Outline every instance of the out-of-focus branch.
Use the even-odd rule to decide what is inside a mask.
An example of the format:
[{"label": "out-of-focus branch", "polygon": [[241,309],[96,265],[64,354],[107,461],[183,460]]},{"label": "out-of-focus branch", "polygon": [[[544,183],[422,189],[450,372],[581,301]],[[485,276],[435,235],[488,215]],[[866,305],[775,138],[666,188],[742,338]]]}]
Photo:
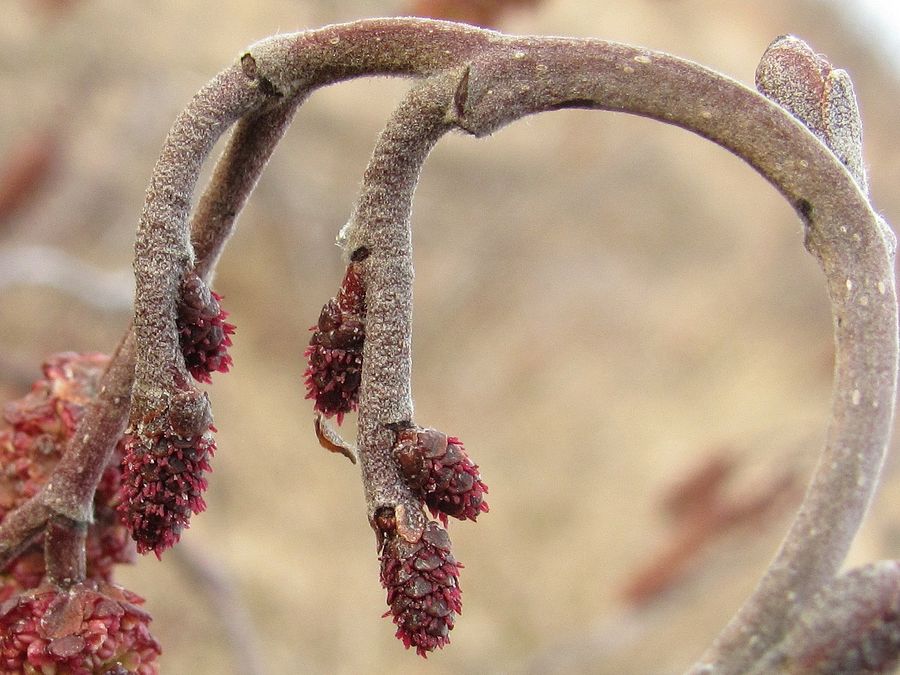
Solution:
[{"label": "out-of-focus branch", "polygon": [[57,134],[49,130],[34,132],[12,149],[10,155],[4,158],[0,171],[0,225],[16,211],[34,197],[47,179],[58,158],[60,146]]},{"label": "out-of-focus branch", "polygon": [[749,523],[757,524],[773,513],[798,500],[799,492],[793,472],[785,471],[779,474],[772,475],[765,485],[747,494],[727,498],[715,490],[688,512],[680,514],[679,521],[671,537],[651,559],[632,574],[622,591],[622,597],[632,605],[643,605],[656,599],[682,579],[690,565],[712,540]]},{"label": "out-of-focus branch", "polygon": [[45,286],[73,297],[83,304],[105,311],[130,311],[132,307],[133,285],[133,275],[128,272],[109,272],[98,268],[60,250],[44,246],[22,245],[0,249],[0,290],[15,286]]},{"label": "out-of-focus branch", "polygon": [[411,491],[392,455],[397,425],[409,425],[413,415],[411,387],[412,305],[412,245],[410,216],[413,196],[422,166],[430,150],[441,136],[452,128],[452,108],[456,91],[467,75],[465,70],[432,77],[414,89],[397,108],[381,134],[364,176],[361,191],[352,214],[339,239],[348,259],[355,259],[355,252],[366,252],[359,262],[366,289],[366,336],[363,349],[362,380],[360,394],[358,442],[369,516],[374,528],[376,512],[386,510],[395,515],[399,532],[413,541],[418,540],[425,525],[421,502]]},{"label": "out-of-focus branch", "polygon": [[541,0],[413,0],[408,3],[411,15],[439,19],[458,21],[484,27],[496,27],[500,19],[507,14],[531,10],[539,4]]},{"label": "out-of-focus branch", "polygon": [[[224,567],[216,562],[211,556],[187,542],[182,542],[175,550],[175,558],[208,599],[214,611],[216,618],[224,629],[225,640],[234,656],[234,672],[243,675],[262,675],[267,672],[261,653],[252,619],[235,591],[234,585]],[[296,663],[297,672],[313,672]]]}]

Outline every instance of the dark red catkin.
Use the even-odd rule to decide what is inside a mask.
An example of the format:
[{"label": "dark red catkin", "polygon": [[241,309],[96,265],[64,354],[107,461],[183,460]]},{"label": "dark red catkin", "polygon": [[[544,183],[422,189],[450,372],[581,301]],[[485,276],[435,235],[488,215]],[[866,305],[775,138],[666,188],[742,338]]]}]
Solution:
[{"label": "dark red catkin", "polygon": [[343,421],[344,415],[355,410],[358,404],[358,394],[361,377],[363,343],[365,335],[365,294],[358,263],[351,263],[348,267],[337,296],[324,305],[316,325],[309,329],[314,332],[304,353],[308,363],[304,374],[307,391],[306,398],[314,400],[314,409],[327,417],[336,416],[339,424]]},{"label": "dark red catkin", "polygon": [[204,474],[211,470],[209,462],[215,451],[215,442],[210,432],[197,436],[183,437],[168,429],[146,438],[132,431],[126,434],[119,509],[120,518],[129,529],[140,553],[153,551],[159,559],[163,552],[179,541],[182,530],[188,526],[191,515],[205,510],[206,504],[202,495],[208,485]]},{"label": "dark red catkin", "polygon": [[484,498],[489,489],[481,479],[478,466],[471,461],[462,443],[457,438],[448,436],[436,430],[410,427],[398,430],[393,452],[407,483],[425,502],[433,516],[440,518],[446,527],[448,516],[463,520],[475,521],[480,513],[489,511],[489,507]]},{"label": "dark red catkin", "polygon": [[[204,511],[206,507],[203,494],[208,485],[205,474],[211,470],[210,461],[216,448],[212,433],[215,429],[208,421],[186,430],[161,420],[172,411],[168,411],[131,425],[124,438],[124,452],[118,516],[130,531],[140,553],[152,551],[158,556],[179,541],[182,529],[188,527],[191,515]],[[221,297],[210,290],[199,276],[190,271],[183,280],[178,308],[178,330],[185,365],[192,376],[200,382],[210,383],[212,372],[227,372],[232,364],[232,358],[227,352],[235,328],[224,319],[229,315],[220,308]]]},{"label": "dark red catkin", "polygon": [[408,648],[414,647],[420,656],[427,657],[428,653],[449,643],[449,632],[453,629],[455,615],[461,613],[461,593],[458,581],[460,565],[453,557],[448,533],[437,523],[433,521],[427,524],[418,542],[410,543],[395,531],[386,533],[381,555],[381,583],[387,591],[387,603],[391,609],[384,616],[390,616],[397,627],[396,636]]},{"label": "dark red catkin", "polygon": [[229,316],[220,306],[221,296],[210,290],[202,280],[195,273],[189,272],[182,282],[177,321],[180,343],[186,366],[191,375],[200,382],[211,383],[211,373],[216,372],[227,372],[233,364],[232,358],[227,351],[232,344],[231,336],[235,331],[235,326],[224,320]]}]

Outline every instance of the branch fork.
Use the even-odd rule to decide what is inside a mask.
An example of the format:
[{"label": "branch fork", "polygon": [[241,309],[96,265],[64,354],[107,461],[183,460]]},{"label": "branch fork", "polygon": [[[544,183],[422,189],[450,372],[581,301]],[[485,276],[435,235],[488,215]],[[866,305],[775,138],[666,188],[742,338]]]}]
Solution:
[{"label": "branch fork", "polygon": [[[458,440],[414,425],[411,380],[412,263],[411,202],[424,161],[440,137],[452,130],[483,137],[524,116],[570,107],[626,112],[681,126],[725,147],[755,168],[794,206],[806,227],[806,244],[823,269],[833,313],[836,356],[832,413],[822,457],[791,530],[756,592],[690,672],[742,673],[777,667],[857,663],[834,652],[857,649],[875,634],[893,640],[877,667],[896,661],[896,565],[887,562],[835,577],[873,494],[893,423],[898,358],[897,307],[893,270],[896,237],[869,204],[861,146],[861,125],[850,78],[794,37],[779,38],[765,53],[756,76],[761,94],[696,64],[659,52],[597,40],[510,36],[453,23],[413,19],[375,19],[273,37],[257,43],[203,88],[176,120],[154,170],[137,233],[135,317],[65,453],[42,490],[0,523],[0,562],[5,566],[46,531],[48,573],[58,585],[79,584],[85,575],[78,554],[80,533],[91,524],[94,490],[126,428],[132,454],[145,460],[162,456],[179,477],[186,458],[196,458],[212,427],[208,396],[193,385],[178,324],[186,281],[194,275],[204,293],[239,212],[298,106],[318,87],[364,75],[399,75],[418,79],[380,134],[351,217],[337,238],[349,267],[341,291],[319,319],[318,373],[331,373],[310,387],[320,414],[342,416],[358,405],[358,449],[353,449],[318,417],[315,424],[320,443],[360,463],[368,518],[376,534],[388,600],[399,638],[422,655],[445,644],[460,604],[458,570],[445,529],[424,512],[442,504],[475,520],[486,488]],[[859,639],[846,647],[809,637],[830,620],[829,605],[865,606]],[[200,168],[218,137],[234,124],[231,139],[189,221],[188,214]],[[320,404],[319,393],[344,392],[334,405]],[[888,594],[874,597],[865,589],[871,579]],[[185,482],[192,490],[206,479]]]}]

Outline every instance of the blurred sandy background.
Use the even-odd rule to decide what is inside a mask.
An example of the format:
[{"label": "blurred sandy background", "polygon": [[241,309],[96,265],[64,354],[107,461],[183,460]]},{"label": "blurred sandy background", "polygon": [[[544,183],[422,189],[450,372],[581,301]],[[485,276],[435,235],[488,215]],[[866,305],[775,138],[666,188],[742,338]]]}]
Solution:
[{"label": "blurred sandy background", "polygon": [[[195,519],[184,543],[230,578],[249,619],[242,629],[268,673],[675,673],[697,657],[751,589],[779,542],[819,449],[828,410],[832,352],[828,310],[819,269],[802,247],[800,222],[775,191],[741,162],[705,141],[655,122],[606,113],[569,111],[529,119],[481,141],[455,135],[439,145],[427,165],[415,206],[416,297],[414,358],[417,422],[461,436],[490,486],[491,512],[477,523],[453,523],[450,530],[463,570],[464,610],[448,648],[424,662],[395,641],[380,588],[374,538],[366,520],[357,469],[316,445],[301,376],[307,332],[343,271],[332,239],[346,218],[377,131],[408,84],[374,79],[344,84],[318,93],[302,109],[251,200],[214,284],[237,325],[234,371],[209,388],[220,433],[206,512]],[[0,219],[0,392],[7,398],[22,393],[45,355],[60,350],[111,350],[127,322],[131,247],[149,173],[171,121],[195,91],[250,43],[269,34],[357,18],[410,12],[403,0],[81,1],[1,0],[0,13],[0,166],[41,157],[26,199]],[[548,0],[499,15],[496,26],[509,32],[597,36],[672,51],[750,83],[759,56],[774,36],[794,32],[850,71],[860,96],[873,198],[891,223],[900,224],[897,78],[866,35],[823,2],[639,0],[612,3]],[[182,555],[123,568],[119,581],[148,598],[167,673],[239,674],[214,601],[199,589]],[[850,561],[900,557],[900,473],[895,459]],[[58,290],[28,278],[72,263],[47,257],[49,248],[107,274],[86,303],[66,280]],[[673,491],[692,506],[671,505]]]}]

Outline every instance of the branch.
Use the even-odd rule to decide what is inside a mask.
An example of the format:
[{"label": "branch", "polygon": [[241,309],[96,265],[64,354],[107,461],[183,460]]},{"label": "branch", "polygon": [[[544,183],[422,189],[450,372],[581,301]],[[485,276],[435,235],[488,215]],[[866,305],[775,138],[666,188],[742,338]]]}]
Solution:
[{"label": "branch", "polygon": [[830,425],[820,463],[782,552],[755,595],[754,607],[730,638],[719,641],[697,672],[741,672],[784,634],[796,603],[805,600],[837,572],[874,492],[892,426],[897,372],[897,308],[892,265],[893,241],[842,164],[793,117],[753,91],[709,70],[663,54],[595,41],[548,40],[504,54],[497,48],[471,62],[468,92],[458,125],[476,135],[488,134],[514,119],[537,111],[568,107],[592,107],[630,112],[681,126],[721,144],[752,165],[792,203],[806,222],[808,247],[823,267],[832,308],[836,346],[835,381]]},{"label": "branch", "polygon": [[43,185],[45,185],[52,170],[59,160],[61,145],[59,135],[54,129],[44,129],[35,131],[14,146],[8,156],[3,158],[0,164],[0,225],[4,225],[16,211],[33,199]]},{"label": "branch", "polygon": [[[191,385],[181,352],[175,322],[181,282],[194,260],[187,222],[192,193],[202,164],[216,140],[239,117],[262,106],[273,93],[265,80],[259,78],[251,57],[222,72],[201,90],[176,120],[166,140],[148,188],[135,246],[135,337],[140,357],[136,364],[131,418],[138,427],[160,416],[177,415],[181,418],[171,423],[185,435],[205,433],[209,418],[208,403]],[[180,410],[169,409],[176,398],[180,403]]]},{"label": "branch", "polygon": [[87,532],[87,524],[83,522],[72,521],[61,516],[54,516],[49,521],[45,537],[45,563],[48,581],[63,588],[69,588],[73,585],[83,583],[86,575],[86,559],[85,544]]},{"label": "branch", "polygon": [[132,277],[126,272],[108,272],[85,262],[60,250],[45,246],[27,245],[0,248],[0,289],[16,285],[42,285],[72,296],[80,302],[103,311],[130,311],[132,304]]},{"label": "branch", "polygon": [[366,315],[360,395],[358,441],[369,519],[375,527],[375,514],[385,508],[396,515],[400,532],[417,542],[425,526],[421,503],[406,484],[392,455],[397,425],[411,424],[413,412],[411,388],[412,252],[410,216],[413,195],[424,160],[438,139],[452,128],[450,111],[459,85],[468,74],[464,70],[432,77],[411,91],[393,114],[379,138],[363,179],[361,191],[350,219],[338,238],[348,258],[358,260],[365,281]]},{"label": "branch", "polygon": [[800,613],[797,621],[777,648],[770,650],[750,672],[755,675],[777,672],[802,673],[893,673],[900,659],[900,561],[881,561],[846,572],[825,585],[806,605]]},{"label": "branch", "polygon": [[[832,305],[836,346],[836,359],[832,419],[820,463],[787,542],[730,637],[721,638],[698,669],[738,673],[780,639],[790,623],[795,604],[806,599],[837,572],[874,491],[892,424],[897,364],[897,311],[892,268],[893,236],[872,210],[865,197],[836,157],[785,110],[736,82],[691,63],[664,54],[599,41],[550,38],[505,38],[494,34],[488,45],[469,59],[466,83],[455,95],[454,123],[475,136],[483,136],[524,115],[567,107],[594,108],[629,112],[681,126],[722,145],[748,162],[787,198],[806,223],[806,245],[822,265]],[[302,79],[303,68],[283,64],[275,71],[285,81]],[[371,37],[359,23],[344,28],[355,39]],[[845,109],[831,105],[824,125],[847,122],[833,111]],[[354,42],[354,55],[365,60],[367,44]],[[840,91],[830,102],[846,101],[847,91]],[[440,38],[443,24],[429,31]],[[406,298],[401,276],[398,297]],[[450,39],[447,53],[459,45]],[[395,403],[406,395],[398,390]],[[387,21],[377,27],[386,32]],[[342,43],[338,35],[329,42]]]},{"label": "branch", "polygon": [[[208,423],[208,402],[191,386],[179,347],[175,318],[181,280],[200,254],[200,269],[208,277],[239,210],[297,104],[314,88],[359,75],[394,74],[429,78],[404,101],[379,141],[346,237],[346,247],[365,278],[368,310],[362,390],[360,394],[360,448],[370,519],[378,520],[378,504],[395,504],[398,530],[414,538],[424,528],[424,516],[385,463],[390,425],[411,422],[409,331],[412,268],[408,222],[411,197],[422,162],[437,139],[451,126],[482,137],[521,117],[543,111],[577,107],[627,112],[678,125],[716,142],[747,161],[787,198],[806,224],[806,245],[822,265],[832,306],[836,352],[833,403],[825,447],[800,512],[778,556],[751,601],[697,666],[695,672],[744,672],[785,635],[794,618],[795,607],[806,603],[838,570],[874,490],[892,424],[897,372],[897,306],[893,274],[894,236],[872,210],[863,191],[833,153],[783,107],[721,75],[667,54],[597,40],[506,36],[455,24],[411,19],[363,21],[272,38],[253,45],[243,57],[204,88],[174,124],[152,178],[135,247],[136,296],[134,341],[127,337],[110,366],[104,386],[58,470],[60,481],[52,480],[34,503],[30,519],[15,511],[0,527],[0,563],[38,532],[50,510],[80,523],[90,519],[87,500],[121,428],[134,374],[132,421],[140,428],[162,414],[179,434]],[[847,117],[848,83],[839,77],[831,85],[822,119],[827,138],[851,140],[833,144],[864,189],[864,174],[857,170],[852,113]],[[233,122],[246,114],[198,210],[192,249],[186,218],[199,168],[216,139]],[[436,534],[426,544],[449,555],[449,542]],[[396,545],[398,560],[421,554]]]},{"label": "branch", "polygon": [[[329,27],[318,32],[276,37],[250,48],[266,77],[280,87],[301,87],[318,77],[352,76],[365,66],[372,72],[406,72],[402,66],[441,68],[443,51],[452,65],[469,67],[466,86],[456,93],[455,124],[476,136],[484,136],[519,118],[536,112],[573,107],[629,112],[684,127],[719,144],[747,161],[787,198],[806,224],[806,244],[823,267],[832,308],[836,349],[835,375],[831,419],[822,457],[791,533],[738,629],[706,655],[700,669],[739,672],[784,635],[796,602],[802,602],[837,572],[862,518],[875,486],[892,425],[897,365],[897,309],[892,266],[894,241],[842,164],[791,114],[754,91],[707,69],[662,53],[594,40],[507,37],[443,23],[408,20],[382,20]],[[428,47],[410,58],[410,32],[417,27],[428,35]],[[345,56],[346,69],[334,75],[324,66],[339,52]]]},{"label": "branch", "polygon": [[[124,432],[125,416],[131,396],[131,388],[133,383],[134,341],[131,331],[124,338],[112,358],[101,380],[99,392],[87,407],[83,419],[43,490],[35,497],[57,514],[77,523],[91,523],[93,518],[93,499],[98,481],[109,461],[113,449]],[[0,530],[0,542],[4,538]]]},{"label": "branch", "polygon": [[[192,409],[177,424],[200,435],[209,417],[208,404],[191,385],[179,348],[176,315],[179,284],[195,261],[187,232],[186,214],[200,167],[215,140],[231,122],[273,100],[302,101],[310,90],[349,77],[390,73],[427,75],[440,70],[488,43],[496,34],[448,23],[413,20],[364,22],[278,37],[254,45],[232,66],[204,87],[178,119],[168,137],[150,183],[135,247],[135,326],[138,349],[131,417],[139,435],[150,436],[141,426],[174,414],[173,400]],[[227,199],[241,203],[256,181],[242,182],[237,174],[221,175],[218,182],[224,193],[210,193],[208,201],[201,204],[201,212],[208,215],[217,210],[216,202],[231,189],[236,193]],[[235,155],[226,161],[230,172],[238,171],[246,157]],[[423,31],[445,39],[433,45],[421,39]],[[273,145],[280,133],[271,135]]]},{"label": "branch", "polygon": [[[22,506],[9,514],[0,525],[0,570],[5,567],[40,535],[53,514],[70,519],[74,523],[91,523],[94,497],[98,480],[127,424],[135,368],[134,329],[130,327],[117,348],[100,383],[100,394],[86,409],[84,416],[65,453],[48,480],[45,488]],[[241,121],[230,141],[191,222],[192,237],[197,241],[197,267],[206,279],[212,274],[216,260],[250,191],[257,180],[296,107],[293,103],[285,103]]]}]

